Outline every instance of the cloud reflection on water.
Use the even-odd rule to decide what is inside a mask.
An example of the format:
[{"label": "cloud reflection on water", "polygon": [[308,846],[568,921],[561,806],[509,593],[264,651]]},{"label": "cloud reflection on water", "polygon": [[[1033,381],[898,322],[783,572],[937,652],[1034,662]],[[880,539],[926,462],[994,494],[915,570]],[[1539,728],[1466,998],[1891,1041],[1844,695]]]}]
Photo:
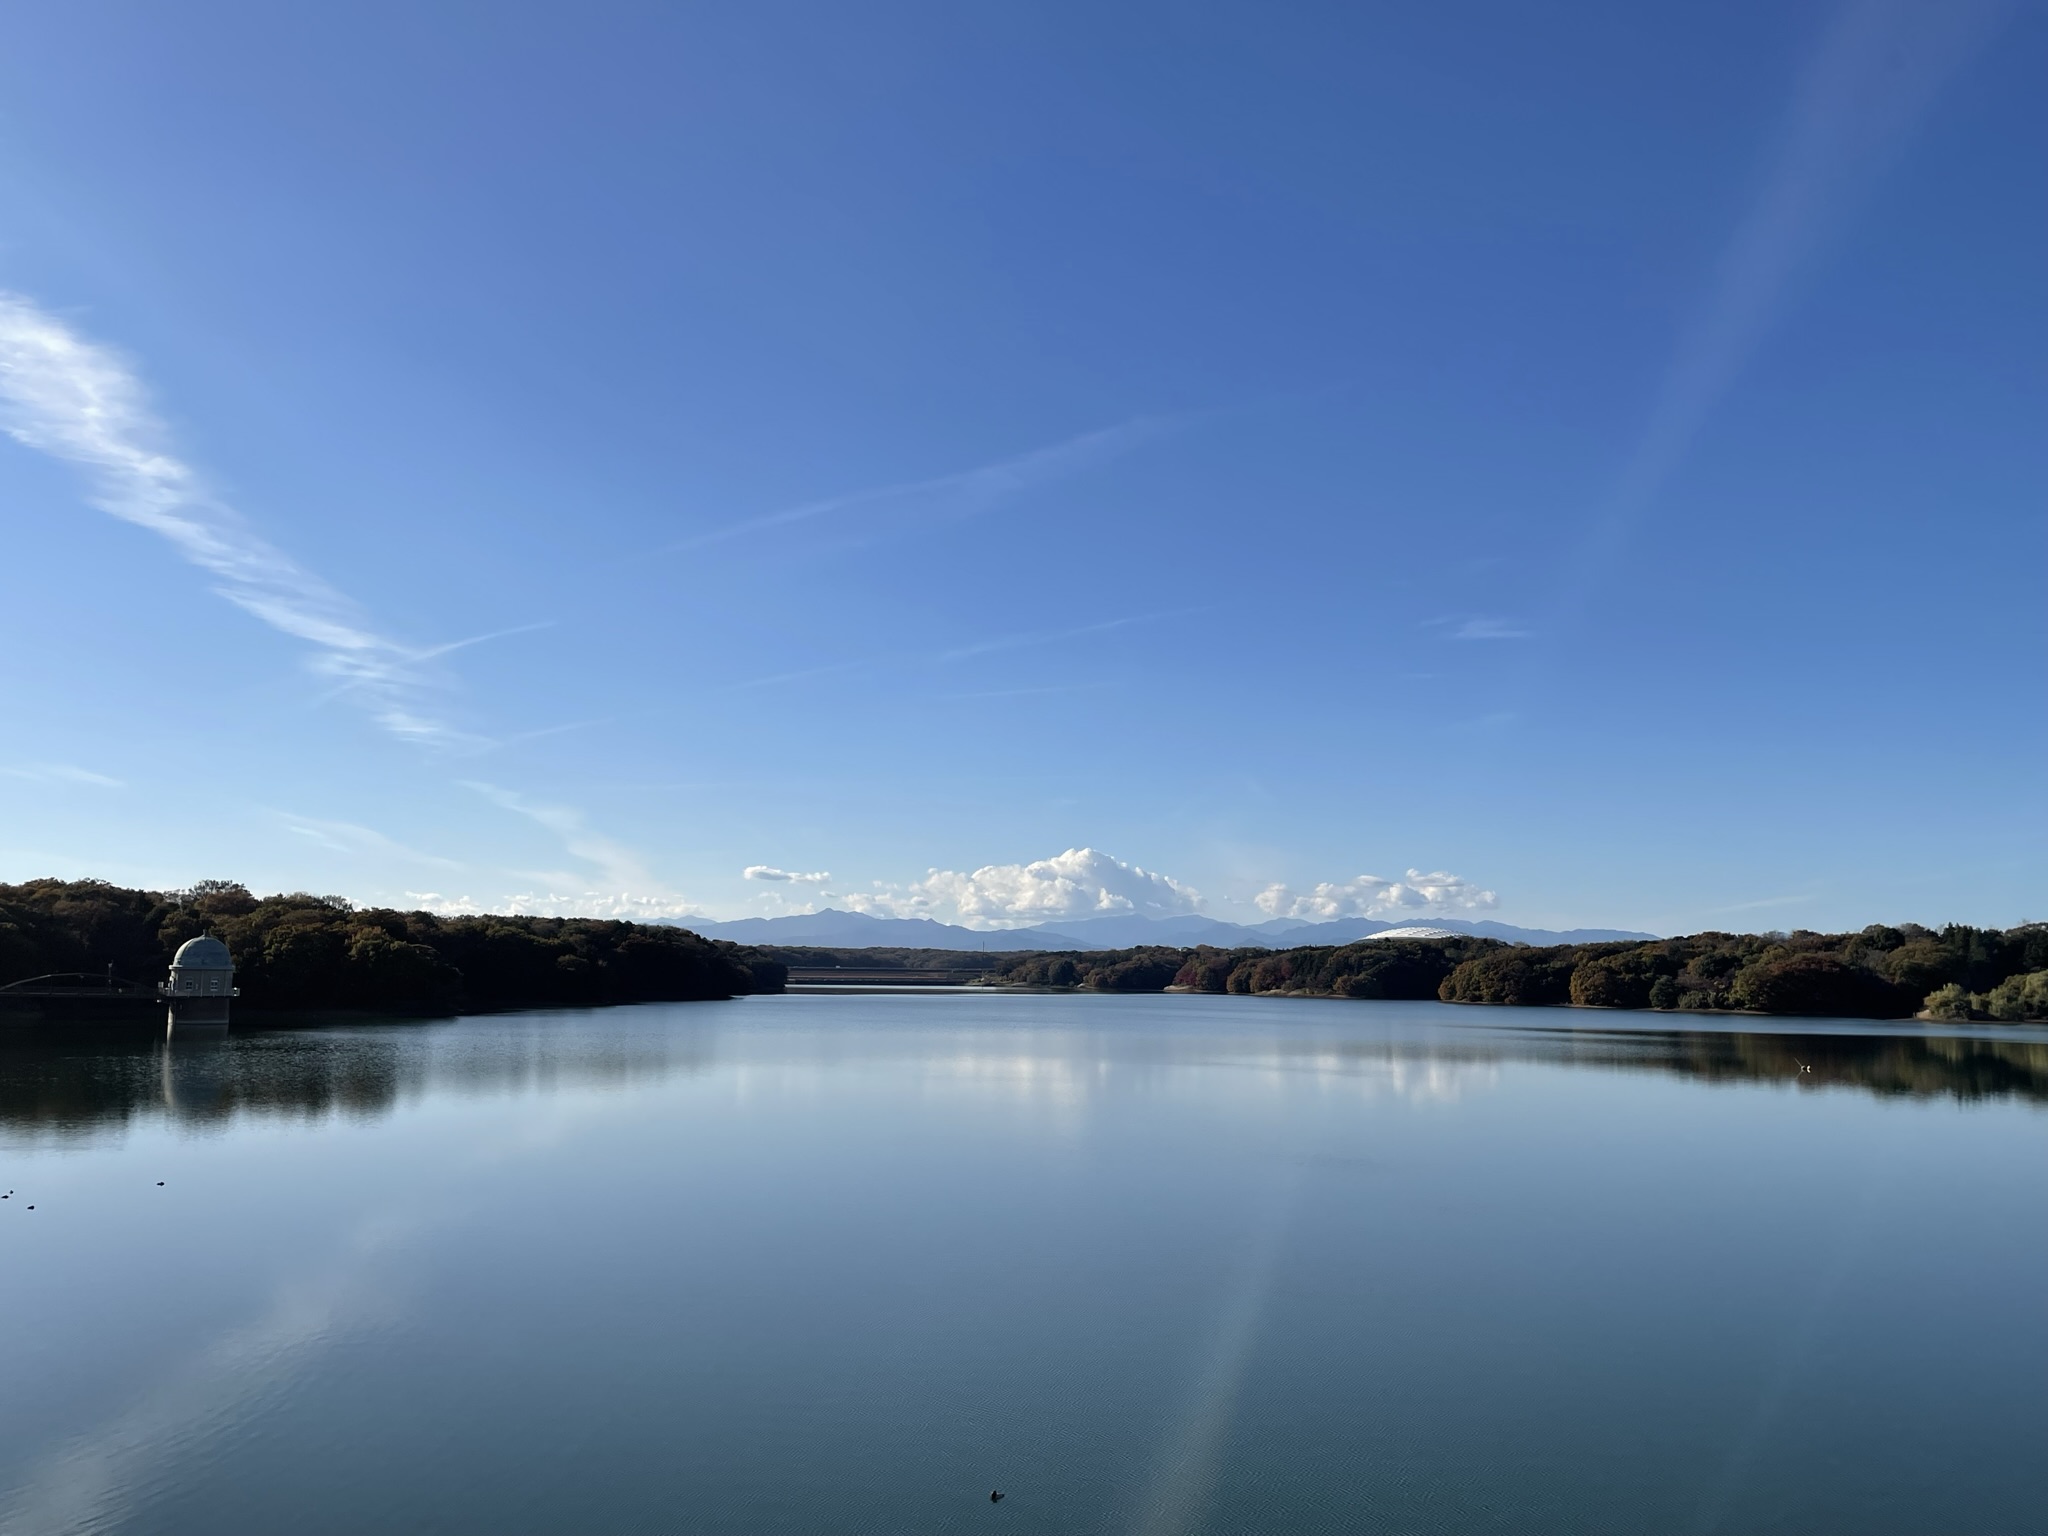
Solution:
[{"label": "cloud reflection on water", "polygon": [[1261,1028],[1213,1028],[1222,1011],[1205,1000],[1158,999],[1159,1009],[1122,1007],[1105,1023],[1086,998],[1057,999],[1024,1022],[1034,1026],[1066,1005],[1085,1028],[1014,1027],[999,1006],[967,1028],[915,1027],[945,1000],[917,999],[885,1017],[840,1016],[849,999],[789,998],[755,1014],[708,1004],[290,1031],[240,1030],[209,1040],[37,1029],[0,1035],[0,1138],[91,1139],[140,1118],[163,1117],[198,1131],[248,1117],[375,1120],[428,1096],[503,1097],[575,1086],[616,1093],[712,1070],[730,1076],[737,1096],[834,1092],[856,1071],[914,1061],[923,1092],[1052,1109],[1076,1129],[1085,1107],[1105,1094],[1139,1088],[1175,1093],[1220,1070],[1267,1082],[1275,1095],[1301,1091],[1416,1104],[1447,1104],[1494,1087],[1509,1063],[1665,1073],[1712,1084],[1777,1083],[1803,1091],[1841,1090],[1962,1102],[2008,1098],[2048,1104],[2048,1045],[2023,1033],[1987,1039],[1871,1026],[1872,1033],[1627,1027],[1658,1016],[1600,1016],[1601,1027],[1583,1027],[1587,1014],[1557,1010],[1453,1010],[1430,1005],[1264,1005]]}]

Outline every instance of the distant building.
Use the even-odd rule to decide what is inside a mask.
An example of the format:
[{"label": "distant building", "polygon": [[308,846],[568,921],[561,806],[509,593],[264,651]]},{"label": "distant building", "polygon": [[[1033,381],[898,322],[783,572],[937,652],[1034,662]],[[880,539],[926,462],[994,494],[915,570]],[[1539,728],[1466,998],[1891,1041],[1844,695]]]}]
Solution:
[{"label": "distant building", "polygon": [[187,940],[174,955],[167,981],[159,987],[159,995],[167,1002],[167,1023],[172,1026],[226,1026],[229,1022],[229,1004],[237,992],[232,983],[234,967],[229,950],[223,942],[209,935]]},{"label": "distant building", "polygon": [[1428,925],[1405,925],[1389,928],[1367,936],[1368,941],[1400,939],[1442,939],[1466,937],[1470,936],[1447,928]]}]

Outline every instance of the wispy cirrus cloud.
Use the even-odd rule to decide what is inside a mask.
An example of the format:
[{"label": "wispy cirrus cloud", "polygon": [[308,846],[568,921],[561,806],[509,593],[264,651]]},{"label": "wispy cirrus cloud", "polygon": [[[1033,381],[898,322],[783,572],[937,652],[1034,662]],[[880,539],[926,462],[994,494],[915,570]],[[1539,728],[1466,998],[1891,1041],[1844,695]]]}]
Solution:
[{"label": "wispy cirrus cloud", "polygon": [[1530,639],[1535,632],[1518,620],[1498,615],[1477,615],[1452,613],[1422,621],[1421,629],[1439,631],[1444,638],[1460,641],[1485,641]]},{"label": "wispy cirrus cloud", "polygon": [[583,812],[573,807],[534,801],[513,791],[484,782],[464,780],[463,785],[506,810],[527,818],[555,833],[569,854],[592,865],[606,884],[625,889],[647,890],[658,884],[638,855],[617,841],[590,830]]},{"label": "wispy cirrus cloud", "polygon": [[1820,893],[1816,891],[1804,891],[1748,900],[1704,909],[1705,915],[1715,916],[1809,903],[1817,899]]},{"label": "wispy cirrus cloud", "polygon": [[665,545],[664,554],[700,549],[758,533],[846,513],[923,510],[959,516],[984,512],[1037,486],[1106,462],[1168,427],[1165,418],[1141,417],[975,468],[921,480],[902,482],[824,498],[744,519]]},{"label": "wispy cirrus cloud", "polygon": [[990,637],[941,652],[935,659],[941,662],[950,662],[1006,651],[1055,644],[1173,618],[1211,611],[1211,606],[1123,616],[1063,628],[1024,632]]},{"label": "wispy cirrus cloud", "polygon": [[1069,627],[992,636],[933,653],[902,650],[874,653],[864,657],[777,672],[721,684],[716,691],[722,693],[748,691],[881,668],[929,668],[994,654],[1080,639],[1190,614],[1212,611],[1211,606],[1146,614],[1128,615]]},{"label": "wispy cirrus cloud", "polygon": [[458,861],[414,849],[374,829],[345,821],[307,817],[281,811],[274,815],[294,835],[330,851],[356,856],[367,855],[430,867],[453,870],[465,867]]},{"label": "wispy cirrus cloud", "polygon": [[458,649],[545,625],[523,625],[438,646],[410,647],[377,630],[353,602],[263,538],[239,513],[208,490],[195,470],[175,454],[136,371],[115,350],[88,338],[23,295],[0,291],[0,429],[19,443],[86,472],[93,507],[166,539],[184,560],[211,576],[216,592],[272,628],[312,647],[311,667],[366,704],[377,725],[396,737],[436,747],[475,745],[485,739],[455,727],[428,700],[436,682],[424,664]]},{"label": "wispy cirrus cloud", "polygon": [[[607,917],[641,920],[698,915],[698,904],[664,887],[637,852],[591,828],[584,812],[574,807],[542,802],[486,782],[461,781],[467,787],[502,808],[544,827],[559,838],[565,851],[588,867],[583,871],[530,871],[514,877],[536,882],[547,889],[518,892],[496,899],[488,910],[558,916]],[[459,913],[479,909],[469,896],[447,897],[432,893],[414,893],[427,910]]]},{"label": "wispy cirrus cloud", "polygon": [[[592,829],[584,812],[574,807],[539,801],[490,783],[465,779],[459,783],[503,809],[551,831],[583,869],[506,871],[508,878],[526,883],[529,888],[477,895],[467,891],[407,890],[405,896],[416,908],[448,917],[497,913],[652,921],[701,915],[698,905],[663,887],[634,850]],[[301,821],[301,826],[343,847],[376,839],[381,835],[343,823]],[[468,867],[392,844],[395,855],[451,869]]]},{"label": "wispy cirrus cloud", "polygon": [[786,871],[776,867],[763,865],[754,865],[744,868],[743,878],[751,881],[778,882],[823,885],[829,883],[832,877],[829,872],[815,872],[807,873]]},{"label": "wispy cirrus cloud", "polygon": [[856,671],[875,665],[887,658],[870,658],[789,670],[745,679],[720,685],[717,692],[735,692],[775,686]]},{"label": "wispy cirrus cloud", "polygon": [[0,775],[29,782],[52,784],[75,784],[99,788],[118,789],[127,787],[125,780],[71,765],[58,763],[31,763],[0,767]]},{"label": "wispy cirrus cloud", "polygon": [[1104,690],[1120,686],[1116,681],[1106,679],[1087,682],[952,692],[932,695],[937,699],[948,701],[958,701],[1064,695]]},{"label": "wispy cirrus cloud", "polygon": [[1473,617],[1465,620],[1449,632],[1452,639],[1466,641],[1512,640],[1529,638],[1533,632],[1506,619],[1489,617]]},{"label": "wispy cirrus cloud", "polygon": [[[1123,616],[1055,629],[995,635],[936,651],[904,649],[877,652],[861,657],[745,678],[717,685],[716,693],[735,693],[778,687],[861,672],[927,671],[986,656],[1092,637],[1162,620],[1213,611],[1211,606]],[[933,699],[954,700],[1013,697],[1036,693],[1069,693],[1114,686],[1099,680],[1007,689],[944,692],[925,695]]]},{"label": "wispy cirrus cloud", "polygon": [[542,620],[494,630],[477,635],[411,652],[407,660],[415,663],[422,662],[491,641],[556,628],[558,620]]}]

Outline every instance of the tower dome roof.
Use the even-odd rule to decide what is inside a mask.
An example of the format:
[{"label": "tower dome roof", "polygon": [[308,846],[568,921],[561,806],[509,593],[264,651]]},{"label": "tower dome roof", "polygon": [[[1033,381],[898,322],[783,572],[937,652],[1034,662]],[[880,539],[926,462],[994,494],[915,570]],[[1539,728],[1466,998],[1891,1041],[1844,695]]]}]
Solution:
[{"label": "tower dome roof", "polygon": [[233,970],[233,962],[227,946],[218,939],[208,935],[188,940],[176,951],[172,964],[186,969]]}]

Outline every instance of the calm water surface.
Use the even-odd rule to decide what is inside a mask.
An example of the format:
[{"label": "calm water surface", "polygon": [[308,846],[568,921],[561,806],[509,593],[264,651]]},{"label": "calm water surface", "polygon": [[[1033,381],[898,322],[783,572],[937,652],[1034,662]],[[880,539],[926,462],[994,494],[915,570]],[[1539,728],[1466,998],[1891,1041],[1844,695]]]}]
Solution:
[{"label": "calm water surface", "polygon": [[961,995],[808,997],[234,1035],[218,1042],[0,1036],[0,1527],[1,1532],[536,1532],[2018,1532],[2048,1529],[2048,1035],[1936,1036],[1878,1026],[1791,1025],[1779,1033],[1611,1029],[1630,1016],[1261,999]]}]

